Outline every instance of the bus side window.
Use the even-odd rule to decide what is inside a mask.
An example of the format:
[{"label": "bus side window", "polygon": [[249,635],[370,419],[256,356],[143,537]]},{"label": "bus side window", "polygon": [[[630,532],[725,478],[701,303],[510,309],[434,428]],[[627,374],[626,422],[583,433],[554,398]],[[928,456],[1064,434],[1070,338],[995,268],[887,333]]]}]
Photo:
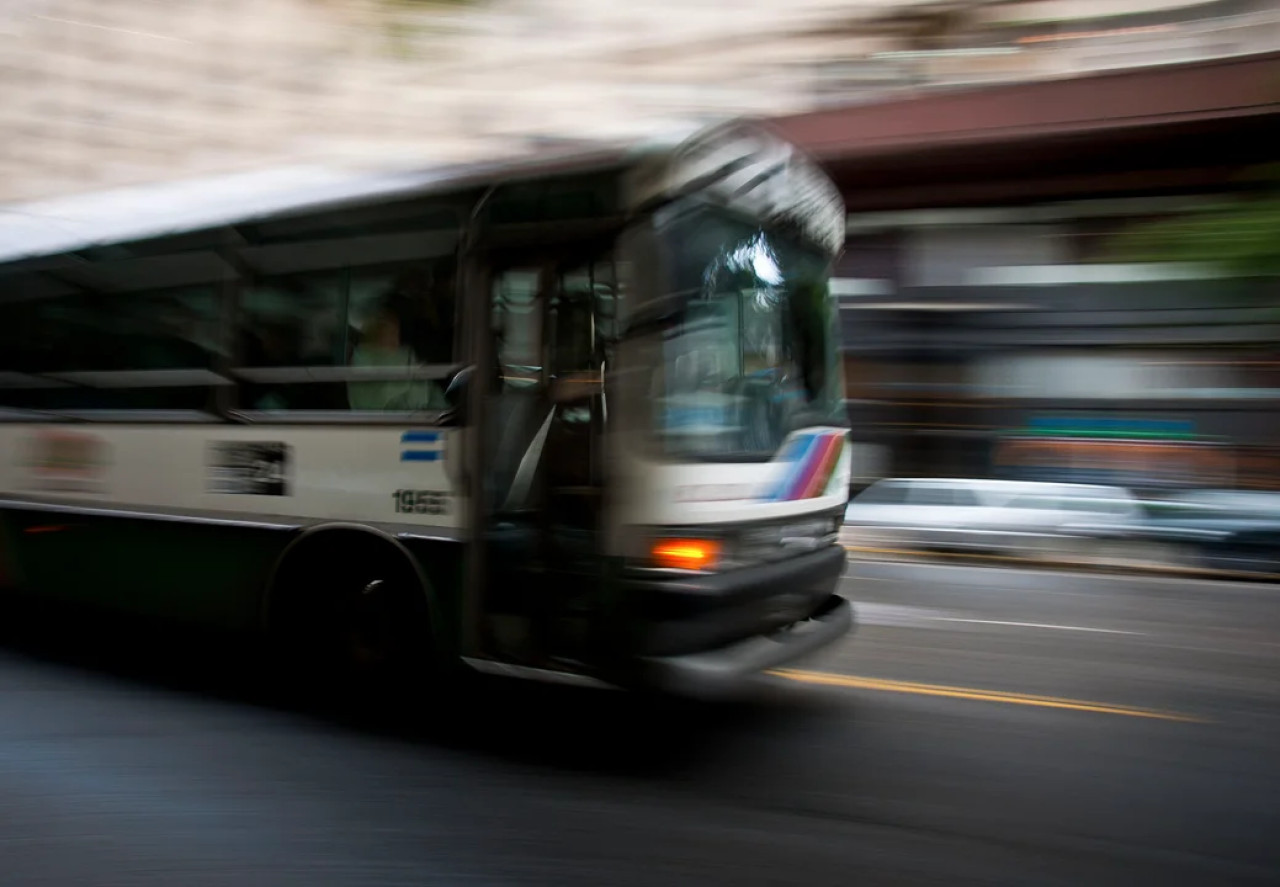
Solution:
[{"label": "bus side window", "polygon": [[[442,261],[433,265],[417,264],[388,273],[363,275],[351,281],[349,304],[359,307],[348,315],[349,327],[355,334],[349,356],[350,366],[390,367],[441,366],[452,363],[456,288],[453,263]],[[439,381],[353,382],[347,386],[352,410],[442,410],[446,406]]]},{"label": "bus side window", "polygon": [[[327,214],[271,223],[254,232],[259,241],[238,251],[251,276],[242,289],[238,322],[241,374],[247,381],[240,394],[242,410],[421,412],[444,410],[443,384],[454,362],[456,291],[453,255],[457,231],[430,225],[440,221],[426,204],[412,204]],[[308,375],[316,367],[330,370]]]},{"label": "bus side window", "polygon": [[47,261],[39,269],[13,276],[4,288],[5,297],[0,304],[0,353],[4,353],[4,370],[24,374],[30,385],[17,380],[5,390],[5,406],[46,410],[213,410],[213,387],[219,380],[213,372],[225,355],[221,324],[220,279],[225,269],[211,251],[168,252],[161,243],[130,244],[96,260],[81,257]]},{"label": "bus side window", "polygon": [[[344,332],[341,327],[345,282],[341,274],[328,273],[259,279],[245,286],[241,295],[238,331],[239,363],[251,368],[289,368],[345,365],[341,345]],[[248,409],[345,409],[340,386],[331,384],[251,381],[242,388],[240,407]]]}]

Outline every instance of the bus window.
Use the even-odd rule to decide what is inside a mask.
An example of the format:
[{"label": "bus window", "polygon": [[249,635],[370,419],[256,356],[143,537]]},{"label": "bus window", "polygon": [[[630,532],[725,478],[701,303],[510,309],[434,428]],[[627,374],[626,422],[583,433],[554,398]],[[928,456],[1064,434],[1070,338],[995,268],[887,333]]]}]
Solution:
[{"label": "bus window", "polygon": [[[550,409],[542,389],[543,371],[541,269],[535,266],[506,269],[495,277],[491,292],[491,327],[502,384],[489,398],[492,419],[486,444],[486,493],[492,509],[514,511],[529,506],[533,488],[531,472],[537,463]],[[522,463],[528,466],[522,481],[519,469]]]},{"label": "bus window", "polygon": [[1,349],[6,369],[31,380],[5,388],[5,406],[43,410],[95,411],[112,410],[212,410],[212,389],[223,380],[214,373],[226,353],[222,337],[219,278],[226,270],[212,253],[190,253],[97,262],[53,260],[40,269],[13,279],[0,306]]},{"label": "bus window", "polygon": [[444,409],[443,384],[454,361],[456,286],[452,232],[406,227],[423,224],[420,216],[398,212],[389,225],[366,219],[360,228],[326,229],[324,238],[316,240],[315,224],[302,220],[291,239],[288,226],[273,225],[271,242],[241,250],[242,258],[254,274],[241,291],[237,327],[242,381],[240,409],[270,411],[430,412]]},{"label": "bus window", "polygon": [[540,272],[536,267],[506,270],[495,282],[493,293],[492,326],[500,370],[505,388],[525,388],[537,385],[542,376],[541,308],[538,300]]},{"label": "bus window", "polygon": [[611,258],[595,262],[591,269],[591,285],[595,306],[595,323],[600,347],[607,360],[610,355],[610,347],[619,335],[618,322],[624,300],[624,295],[620,283],[617,265]]},{"label": "bus window", "polygon": [[590,267],[577,269],[560,275],[559,285],[551,306],[552,324],[551,350],[552,372],[556,374],[595,370],[597,360],[595,314],[595,300]]},{"label": "bus window", "polygon": [[838,350],[831,345],[837,332],[831,298],[825,283],[826,256],[785,232],[750,224],[720,209],[692,205],[663,221],[655,230],[653,279],[646,284],[653,323],[638,325],[628,347],[655,352],[651,356],[635,354],[636,364],[653,366],[647,393],[650,413],[643,421],[656,453],[669,460],[764,462],[772,458],[789,434],[800,428],[844,421]]},{"label": "bus window", "polygon": [[[352,367],[406,367],[450,364],[453,356],[454,310],[454,275],[451,267],[442,263],[434,267],[414,265],[393,277],[387,274],[363,276],[351,284],[349,304],[361,313],[349,315],[349,330],[353,332],[349,361]],[[348,395],[352,410],[444,410],[443,390],[435,382],[412,380],[386,380],[375,382],[353,382],[348,385]]]}]

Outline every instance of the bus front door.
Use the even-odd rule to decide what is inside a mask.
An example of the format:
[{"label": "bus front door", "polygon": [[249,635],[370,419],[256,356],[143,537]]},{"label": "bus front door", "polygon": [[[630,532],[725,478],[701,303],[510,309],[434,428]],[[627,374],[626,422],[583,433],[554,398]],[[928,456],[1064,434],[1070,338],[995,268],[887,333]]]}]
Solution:
[{"label": "bus front door", "polygon": [[482,495],[480,537],[483,548],[479,645],[485,655],[509,663],[549,669],[576,669],[591,660],[602,582],[601,530],[603,398],[595,306],[595,268],[547,262],[499,266],[489,285],[489,333],[497,373],[483,374],[489,381],[481,446]]}]

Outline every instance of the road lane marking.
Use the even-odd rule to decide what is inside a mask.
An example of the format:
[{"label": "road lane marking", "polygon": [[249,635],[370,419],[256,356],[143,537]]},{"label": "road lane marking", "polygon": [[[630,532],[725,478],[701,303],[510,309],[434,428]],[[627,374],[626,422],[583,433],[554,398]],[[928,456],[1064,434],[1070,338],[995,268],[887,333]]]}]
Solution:
[{"label": "road lane marking", "polygon": [[907,605],[894,605],[871,602],[859,602],[855,600],[854,605],[859,622],[866,625],[930,627],[934,623],[950,623],[984,625],[1042,630],[1055,630],[1133,636],[1143,636],[1142,632],[1085,626],[974,618],[948,615],[953,611],[939,610]]},{"label": "road lane marking", "polygon": [[961,699],[1048,708],[1090,712],[1189,723],[1206,723],[1205,719],[1179,713],[1117,705],[1059,697],[1044,696],[962,687],[863,677],[833,673],[780,669],[768,673],[781,678],[810,684]]},{"label": "road lane marking", "polygon": [[992,625],[1014,627],[1109,634],[1117,635],[1140,636],[1142,632],[1081,626],[981,619],[952,617],[925,617],[936,621]]},{"label": "road lane marking", "polygon": [[947,615],[948,611],[929,609],[915,606],[887,604],[854,599],[850,600],[854,607],[856,619],[860,625],[873,625],[897,627],[933,627],[932,623],[936,622],[939,616]]}]

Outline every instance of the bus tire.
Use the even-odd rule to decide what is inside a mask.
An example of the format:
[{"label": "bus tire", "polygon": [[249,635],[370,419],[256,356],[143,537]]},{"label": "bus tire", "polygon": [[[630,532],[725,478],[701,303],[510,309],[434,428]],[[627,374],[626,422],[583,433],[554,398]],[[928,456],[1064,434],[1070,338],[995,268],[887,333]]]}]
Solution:
[{"label": "bus tire", "polygon": [[315,530],[298,537],[282,554],[268,589],[268,627],[287,688],[309,695],[319,694],[334,702],[383,703],[422,693],[438,674],[427,584],[410,555],[393,540],[371,530],[336,528]]}]

